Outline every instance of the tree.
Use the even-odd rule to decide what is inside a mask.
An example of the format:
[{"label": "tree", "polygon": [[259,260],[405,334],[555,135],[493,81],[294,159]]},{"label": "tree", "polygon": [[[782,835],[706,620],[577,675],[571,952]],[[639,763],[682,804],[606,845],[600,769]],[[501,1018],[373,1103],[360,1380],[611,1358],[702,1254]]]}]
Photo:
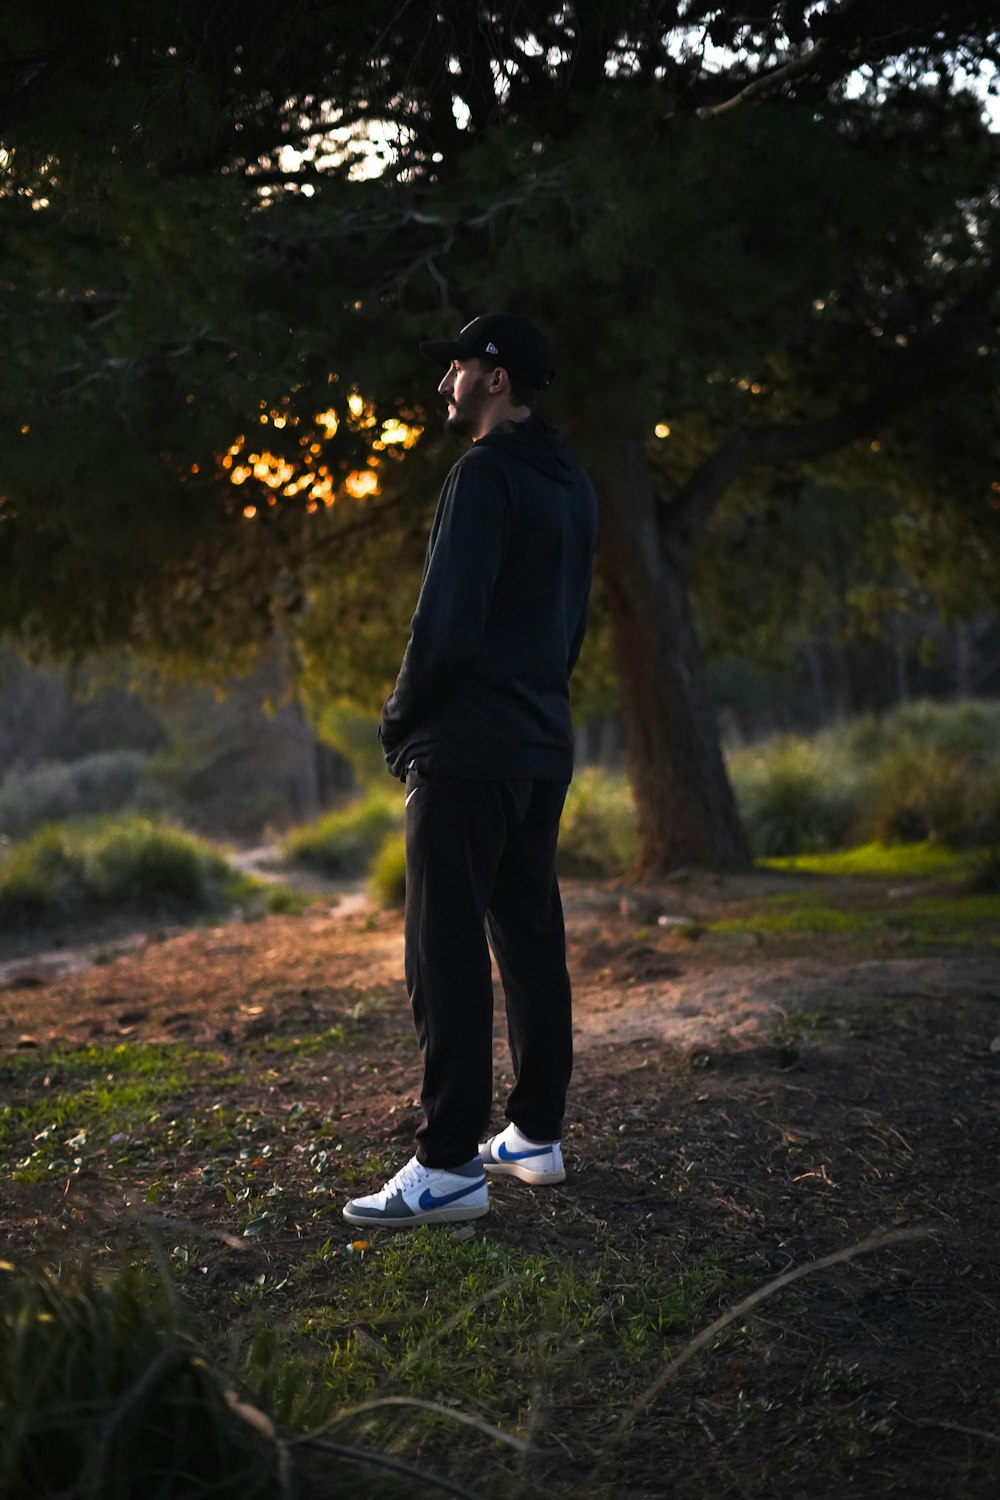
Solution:
[{"label": "tree", "polygon": [[[962,74],[996,62],[999,19],[992,5],[908,6],[905,22],[887,3],[767,7],[606,0],[600,4],[372,3],[365,11],[298,0],[276,21],[266,6],[227,0],[205,26],[201,6],[153,4],[134,17],[49,6],[7,23],[0,138],[11,155],[0,285],[19,367],[0,390],[0,413],[12,438],[3,471],[5,570],[0,626],[60,650],[137,638],[197,659],[207,638],[248,651],[279,623],[316,666],[378,681],[400,649],[381,627],[385,613],[398,628],[412,594],[387,580],[417,565],[426,510],[445,461],[412,350],[418,338],[496,305],[535,314],[557,333],[562,363],[550,410],[588,458],[602,500],[602,597],[615,639],[645,872],[691,863],[740,867],[748,861],[704,681],[688,587],[734,494],[767,497],[778,527],[801,475],[829,488],[838,466],[868,464],[862,483],[877,488],[885,455],[926,521],[908,541],[931,550],[951,582],[968,570],[979,593],[995,584],[996,458],[986,443],[996,385],[996,143]],[[395,134],[380,176],[330,158],[332,131],[348,140],[375,128]],[[351,498],[344,485],[377,463],[380,496]],[[385,442],[388,421],[425,434],[416,446]],[[65,606],[68,592],[95,600],[84,621]],[[245,436],[264,424],[273,465]],[[339,653],[318,624],[341,622]],[[42,335],[34,310],[48,298]]]}]

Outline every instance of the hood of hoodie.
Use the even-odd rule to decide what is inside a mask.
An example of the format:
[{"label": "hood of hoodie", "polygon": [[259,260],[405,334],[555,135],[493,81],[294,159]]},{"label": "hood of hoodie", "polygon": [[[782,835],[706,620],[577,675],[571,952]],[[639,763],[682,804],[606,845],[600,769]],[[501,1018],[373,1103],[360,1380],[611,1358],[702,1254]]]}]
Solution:
[{"label": "hood of hoodie", "polygon": [[567,483],[573,482],[577,472],[570,450],[554,427],[534,416],[520,422],[506,421],[498,425],[475,443],[474,447],[499,449],[552,479]]}]

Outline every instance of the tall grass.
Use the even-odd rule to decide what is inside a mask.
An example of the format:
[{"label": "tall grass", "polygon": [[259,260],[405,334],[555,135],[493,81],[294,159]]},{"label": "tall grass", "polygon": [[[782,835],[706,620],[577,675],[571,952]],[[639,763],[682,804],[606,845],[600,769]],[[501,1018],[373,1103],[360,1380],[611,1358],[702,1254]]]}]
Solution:
[{"label": "tall grass", "polygon": [[589,768],[577,774],[570,787],[561,823],[558,863],[564,874],[599,878],[623,874],[635,860],[637,846],[635,812],[630,790],[625,776],[613,776]]},{"label": "tall grass", "polygon": [[107,1279],[86,1270],[54,1275],[15,1274],[12,1265],[0,1263],[0,1492],[14,1500],[60,1495],[69,1500],[130,1500],[134,1497],[218,1496],[221,1500],[275,1493],[275,1452],[234,1409],[222,1383],[178,1330],[168,1301],[151,1282],[129,1271]]},{"label": "tall grass", "polygon": [[353,877],[364,874],[388,835],[401,827],[403,819],[403,797],[373,790],[363,798],[292,831],[282,845],[286,860],[307,864],[331,876]]},{"label": "tall grass", "polygon": [[165,905],[191,909],[209,908],[236,885],[237,879],[222,855],[207,843],[176,828],[139,817],[76,821],[49,825],[29,837],[11,844],[0,858],[0,925],[46,915],[71,915],[90,908],[159,908]]},{"label": "tall grass", "polygon": [[923,703],[904,706],[880,718],[868,715],[808,740],[786,737],[731,755],[729,768],[740,811],[755,854],[762,857],[824,852],[878,839],[882,843],[931,841],[954,847],[981,847],[1000,842],[1000,703],[950,704]]}]

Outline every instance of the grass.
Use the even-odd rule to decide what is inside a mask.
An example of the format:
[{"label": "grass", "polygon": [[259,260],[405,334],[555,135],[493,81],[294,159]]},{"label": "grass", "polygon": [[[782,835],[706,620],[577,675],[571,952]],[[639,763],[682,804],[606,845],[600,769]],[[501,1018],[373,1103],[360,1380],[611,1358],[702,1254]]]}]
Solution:
[{"label": "grass", "polygon": [[364,798],[293,831],[284,840],[283,851],[285,860],[307,864],[331,876],[352,877],[364,874],[388,835],[402,826],[403,812],[402,799],[372,790]]},{"label": "grass", "polygon": [[48,826],[10,845],[0,860],[0,926],[34,919],[110,909],[202,911],[249,893],[253,883],[235,873],[215,847],[170,825],[139,817],[82,820]]},{"label": "grass", "polygon": [[570,787],[561,823],[558,860],[560,872],[585,877],[610,877],[624,873],[634,861],[637,849],[634,806],[626,777],[608,775],[596,770],[584,770],[576,775]]},{"label": "grass", "polygon": [[[774,867],[826,873],[891,874],[898,877],[936,872],[959,860],[956,850],[1000,845],[1000,707],[987,703],[911,705],[877,719],[871,715],[808,739],[787,735],[729,754],[728,769],[741,817],[756,859]],[[626,777],[586,768],[573,779],[562,821],[559,862],[563,874],[609,879],[627,872],[634,860],[637,846],[634,809]],[[805,863],[834,855],[843,856],[843,866]],[[896,846],[915,845],[920,854],[893,853]]]},{"label": "grass", "polygon": [[[254,1319],[233,1342],[231,1318],[194,1318],[169,1285],[200,1255],[197,1243],[174,1246],[157,1279],[131,1268],[110,1277],[86,1267],[41,1274],[0,1262],[0,1403],[6,1418],[0,1461],[4,1494],[59,1493],[85,1500],[132,1496],[273,1495],[283,1451],[285,1480],[305,1481],[331,1440],[369,1494],[426,1494],[420,1470],[439,1466],[459,1483],[518,1479],[524,1457],[581,1381],[599,1393],[605,1429],[642,1393],[650,1360],[662,1361],[665,1341],[681,1344],[705,1306],[745,1284],[705,1257],[666,1279],[650,1259],[606,1248],[596,1256],[530,1253],[498,1242],[423,1228],[372,1247],[359,1239],[346,1255],[328,1239],[291,1271],[299,1304],[290,1322],[266,1311],[289,1281],[261,1273],[242,1289],[238,1301]],[[412,1470],[416,1488],[379,1473],[384,1459]]]},{"label": "grass", "polygon": [[369,881],[369,887],[376,901],[383,907],[400,907],[404,904],[406,888],[406,869],[405,838],[401,832],[389,836],[382,845],[371,866]]},{"label": "grass", "polygon": [[[707,923],[707,932],[752,932],[759,936],[834,935],[908,941],[924,949],[939,946],[994,946],[1000,944],[1000,891],[976,891],[968,875],[976,868],[973,854],[958,855],[931,845],[888,848],[873,845],[837,854],[808,856],[761,862],[768,868],[826,877],[817,888],[761,896],[737,914]],[[885,880],[900,879],[916,882],[893,892],[888,898],[852,887],[836,887],[832,882],[859,876]]]},{"label": "grass", "polygon": [[[671,1482],[684,1500],[751,1489],[753,1466],[779,1450],[809,1472],[774,1493],[809,1493],[819,1471],[848,1483],[854,1462],[843,1427],[861,1377],[838,1371],[823,1349],[805,1360],[806,1421],[823,1439],[806,1446],[777,1351],[774,1371],[757,1348],[769,1335],[739,1312],[740,1298],[788,1264],[780,1239],[794,1227],[800,1261],[829,1225],[832,1188],[820,1174],[836,1133],[809,1134],[808,1088],[791,1085],[780,1109],[707,1094],[659,1048],[609,1064],[589,1098],[583,1174],[552,1197],[501,1183],[493,1216],[473,1227],[364,1235],[343,1225],[341,1202],[396,1170],[411,1122],[395,1073],[404,1005],[396,989],[367,990],[364,970],[327,997],[321,1023],[227,1041],[227,1051],[157,1042],[13,1052],[1,1065],[0,1155],[17,1204],[12,1238],[37,1267],[0,1273],[0,1494],[89,1500],[344,1493],[427,1497],[436,1473],[475,1495],[521,1499],[657,1492],[659,1460],[671,1453]],[[884,885],[816,879],[758,902],[745,921],[777,943],[814,933],[815,946],[900,930],[928,942],[995,941],[1000,896],[962,892],[963,862],[932,862],[913,895],[891,899]],[[839,1047],[852,1034],[839,1001],[821,992],[790,1008],[771,1041],[784,1049]],[[708,1332],[709,1382],[688,1365],[673,1403],[628,1428],[651,1382],[686,1358],[698,1329]],[[404,1104],[396,1121],[373,1121],[366,1080]],[[687,1423],[697,1406],[712,1430],[711,1446],[692,1448]],[[24,1227],[49,1203],[49,1243]],[[773,1171],[778,1196],[748,1240]],[[856,1157],[841,1152],[829,1170],[839,1185]],[[854,1413],[849,1442],[866,1441],[868,1417]],[[921,1116],[917,1100],[913,1119],[886,1115],[908,1138]],[[881,1222],[878,1195],[864,1203],[864,1223]],[[93,1266],[79,1268],[72,1247],[92,1246]],[[713,1331],[721,1309],[735,1317],[724,1333]],[[799,1329],[792,1304],[781,1338]],[[968,1425],[983,1419],[951,1407]],[[47,1257],[60,1273],[37,1271]]]},{"label": "grass", "polygon": [[957,847],[990,845],[1000,840],[1000,707],[994,703],[920,704],[905,706],[879,718],[866,716],[808,740],[787,735],[729,755],[729,769],[740,811],[756,856],[765,858],[827,852],[858,843],[934,842]]},{"label": "grass", "polygon": [[972,857],[928,841],[918,843],[887,845],[873,841],[854,848],[819,854],[797,855],[781,858],[763,859],[757,862],[764,868],[837,877],[859,876],[892,879],[920,879],[930,876],[953,875],[970,872],[974,862]]},{"label": "grass", "polygon": [[180,1100],[194,1085],[212,1073],[218,1086],[225,1083],[226,1068],[220,1054],[194,1051],[182,1045],[149,1043],[16,1055],[3,1066],[9,1080],[31,1095],[41,1092],[41,1097],[19,1105],[5,1105],[0,1111],[0,1162],[13,1181],[34,1182],[53,1176],[76,1175],[99,1158],[103,1167],[111,1171],[129,1164],[143,1148],[142,1137],[163,1118],[161,1111],[167,1103]]}]

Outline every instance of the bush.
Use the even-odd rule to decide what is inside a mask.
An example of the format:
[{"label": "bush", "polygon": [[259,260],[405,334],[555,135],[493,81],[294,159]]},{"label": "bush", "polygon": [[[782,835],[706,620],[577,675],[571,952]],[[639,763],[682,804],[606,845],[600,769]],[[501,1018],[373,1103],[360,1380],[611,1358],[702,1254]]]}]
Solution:
[{"label": "bush", "polygon": [[386,839],[372,864],[370,874],[370,885],[373,896],[383,907],[396,907],[405,903],[406,881],[405,838],[402,833],[395,833]]},{"label": "bush", "polygon": [[967,759],[912,744],[903,744],[883,755],[875,765],[870,816],[872,833],[884,842],[920,842],[930,839],[947,844],[962,843],[967,836],[976,816],[974,805],[974,779]]},{"label": "bush", "polygon": [[0,786],[0,833],[12,838],[20,838],[42,825],[79,817],[120,811],[136,796],[149,757],[138,751],[120,750],[97,753],[69,762],[50,762],[11,772]]},{"label": "bush", "polygon": [[782,736],[761,748],[734,754],[729,769],[739,809],[753,853],[758,857],[773,857],[842,847],[859,820],[864,797],[862,775],[834,745],[822,739],[812,742]]},{"label": "bush", "polygon": [[51,825],[12,845],[0,863],[0,922],[102,906],[161,907],[163,903],[199,909],[215,904],[237,879],[223,857],[208,844],[170,826],[134,817],[121,820],[82,821]]},{"label": "bush", "polygon": [[637,850],[635,811],[629,786],[625,776],[610,776],[595,770],[585,770],[576,776],[570,787],[561,824],[558,863],[560,871],[569,875],[608,878],[625,873],[635,861]]},{"label": "bush", "polygon": [[328,814],[313,823],[294,830],[284,840],[283,851],[286,860],[308,864],[328,875],[348,877],[364,874],[389,833],[399,828],[403,820],[403,802],[380,792],[374,792],[344,808]]},{"label": "bush", "polygon": [[935,751],[949,757],[970,758],[984,763],[1000,761],[1000,704],[973,700],[951,704],[926,701],[903,705],[881,717],[865,714],[837,732],[836,737],[855,759],[872,760],[903,748],[911,748],[921,752]]}]

